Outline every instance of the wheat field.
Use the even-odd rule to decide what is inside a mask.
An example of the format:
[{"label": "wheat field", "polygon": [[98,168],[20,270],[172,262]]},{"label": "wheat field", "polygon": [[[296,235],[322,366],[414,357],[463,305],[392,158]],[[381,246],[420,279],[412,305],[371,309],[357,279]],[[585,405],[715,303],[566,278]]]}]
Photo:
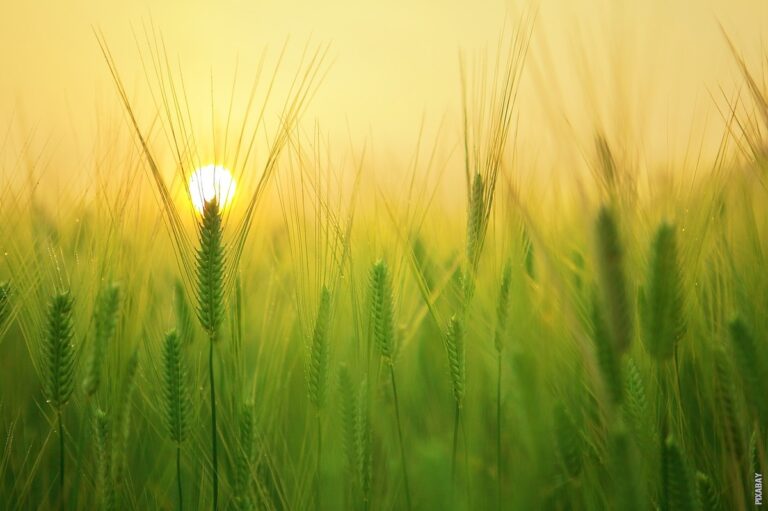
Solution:
[{"label": "wheat field", "polygon": [[332,44],[285,45],[256,62],[253,82],[240,78],[218,95],[211,92],[208,117],[202,122],[160,29],[152,24],[137,30],[143,85],[124,74],[125,55],[113,53],[109,35],[95,27],[93,42],[109,81],[108,112],[100,117],[87,170],[48,181],[51,167],[76,165],[49,159],[28,131],[17,145],[0,139],[0,415],[0,508],[10,510],[258,509],[263,510],[747,510],[760,505],[768,443],[768,59],[749,60],[724,28],[720,36],[739,93],[714,92],[709,99],[722,121],[717,137],[697,142],[693,127],[687,152],[651,168],[643,163],[643,141],[598,128],[575,141],[557,131],[554,158],[527,145],[519,95],[526,74],[545,70],[529,53],[538,26],[534,9],[508,22],[490,49],[457,54],[455,93],[461,106],[455,132],[404,127],[416,147],[395,159],[376,149],[375,141],[340,143],[306,112],[334,71]]}]

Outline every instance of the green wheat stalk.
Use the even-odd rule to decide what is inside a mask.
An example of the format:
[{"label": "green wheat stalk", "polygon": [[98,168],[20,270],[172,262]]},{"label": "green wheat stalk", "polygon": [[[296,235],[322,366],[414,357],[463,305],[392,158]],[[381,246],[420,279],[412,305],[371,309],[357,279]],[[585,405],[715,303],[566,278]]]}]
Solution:
[{"label": "green wheat stalk", "polygon": [[191,405],[187,384],[187,372],[181,347],[181,340],[176,331],[172,330],[166,334],[163,346],[163,395],[165,404],[163,416],[169,438],[176,444],[176,465],[178,501],[179,510],[183,509],[183,499],[181,469],[181,447],[187,435],[188,427],[188,418]]},{"label": "green wheat stalk", "polygon": [[59,486],[61,507],[64,508],[65,455],[65,439],[62,412],[74,391],[75,355],[75,350],[72,342],[74,333],[72,313],[73,299],[69,292],[65,291],[54,295],[49,302],[45,334],[42,346],[42,353],[44,364],[44,372],[43,389],[46,400],[55,409],[57,417],[59,438]]},{"label": "green wheat stalk", "polygon": [[496,425],[496,462],[497,484],[497,507],[501,508],[502,492],[502,451],[501,447],[502,415],[501,397],[502,381],[502,356],[509,313],[509,308],[511,284],[511,265],[508,261],[504,267],[497,302],[497,318],[494,339],[494,345],[496,350],[497,360],[496,413],[497,424]]},{"label": "green wheat stalk", "polygon": [[101,382],[102,368],[108,346],[115,333],[117,321],[120,298],[119,286],[111,284],[98,293],[94,315],[94,337],[89,357],[86,366],[86,375],[83,381],[83,389],[86,395],[90,397],[96,393]]},{"label": "green wheat stalk", "polygon": [[466,376],[465,359],[464,327],[462,319],[458,315],[454,315],[450,318],[445,338],[446,347],[455,405],[454,427],[453,432],[452,465],[452,478],[455,479],[459,429],[461,412],[464,397]]},{"label": "green wheat stalk", "polygon": [[209,377],[211,412],[211,434],[213,505],[214,511],[218,509],[218,463],[215,380],[214,369],[214,344],[219,340],[224,311],[225,246],[223,240],[222,218],[217,198],[204,203],[202,218],[198,225],[198,238],[199,244],[197,252],[196,265],[197,316],[209,339]]},{"label": "green wheat stalk", "polygon": [[599,287],[601,294],[601,306],[604,311],[608,332],[616,354],[621,355],[629,349],[632,337],[632,318],[626,279],[624,271],[624,254],[615,214],[606,207],[602,207],[598,215],[595,228],[597,243],[597,271]]},{"label": "green wheat stalk", "polygon": [[100,508],[105,511],[111,511],[116,509],[115,500],[115,487],[113,483],[112,462],[112,432],[110,422],[106,413],[102,409],[97,409],[95,415],[94,423],[95,435],[95,445],[97,464],[97,486],[99,498]]},{"label": "green wheat stalk", "polygon": [[378,260],[372,265],[369,276],[371,317],[370,319],[376,345],[385,364],[388,368],[393,396],[405,490],[408,509],[412,509],[412,505],[401,418],[396,382],[393,357],[395,350],[394,344],[395,340],[394,311],[392,288],[388,267],[384,260]]},{"label": "green wheat stalk", "polygon": [[664,222],[658,229],[652,246],[649,276],[645,290],[639,293],[639,304],[640,316],[644,332],[645,347],[651,356],[660,361],[667,360],[673,356],[677,344],[685,331],[682,279],[678,255],[675,228]]},{"label": "green wheat stalk", "polygon": [[316,508],[321,509],[321,494],[320,490],[321,482],[322,437],[322,430],[321,411],[325,403],[326,395],[326,389],[329,361],[329,344],[328,340],[331,316],[331,294],[327,287],[323,286],[321,293],[311,341],[306,374],[307,373],[308,395],[315,412],[317,424],[316,487]]},{"label": "green wheat stalk", "polygon": [[692,511],[700,508],[697,491],[693,485],[685,459],[675,440],[670,435],[664,443],[662,454],[662,476],[663,488],[662,511]]},{"label": "green wheat stalk", "polygon": [[237,494],[235,500],[236,508],[243,511],[253,509],[253,505],[251,491],[251,469],[253,461],[254,449],[254,426],[253,405],[249,403],[244,403],[241,408],[239,420],[239,451],[237,456],[236,471],[236,490]]}]

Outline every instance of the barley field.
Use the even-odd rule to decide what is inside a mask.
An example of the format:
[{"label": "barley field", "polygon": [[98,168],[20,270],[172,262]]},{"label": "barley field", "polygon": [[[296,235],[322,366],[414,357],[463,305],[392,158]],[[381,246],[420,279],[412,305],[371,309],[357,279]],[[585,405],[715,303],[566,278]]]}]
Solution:
[{"label": "barley field", "polygon": [[[743,47],[732,26],[708,26],[728,62],[727,73],[696,104],[714,117],[705,135],[692,117],[682,127],[683,150],[649,150],[673,130],[649,112],[649,137],[640,136],[644,106],[597,90],[582,101],[593,129],[583,131],[566,93],[557,101],[539,39],[540,11],[532,7],[509,15],[484,49],[446,49],[457,73],[447,88],[458,106],[452,117],[422,115],[420,123],[397,127],[397,142],[382,150],[375,135],[350,127],[345,137],[331,136],[313,103],[333,81],[336,53],[332,42],[275,44],[222,79],[204,73],[201,99],[158,23],[146,22],[133,31],[137,50],[129,53],[97,25],[89,40],[105,84],[85,141],[87,159],[67,159],[22,114],[3,114],[0,130],[0,510],[226,510],[747,510],[760,506],[768,439],[768,50]],[[555,123],[544,127],[527,123],[527,102],[535,88]],[[579,86],[567,78],[557,83],[575,94],[599,82],[595,73]],[[630,65],[622,65],[615,74],[631,80]]]}]

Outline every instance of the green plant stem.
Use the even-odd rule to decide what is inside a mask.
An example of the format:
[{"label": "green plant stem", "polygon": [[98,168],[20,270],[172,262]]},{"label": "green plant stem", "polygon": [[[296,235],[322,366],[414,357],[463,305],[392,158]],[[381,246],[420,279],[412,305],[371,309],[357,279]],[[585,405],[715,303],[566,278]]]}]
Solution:
[{"label": "green plant stem", "polygon": [[210,385],[211,407],[212,445],[212,467],[213,489],[213,510],[216,511],[218,504],[218,479],[217,446],[216,406],[214,370],[214,362],[213,358],[214,352],[214,342],[210,339],[209,354],[209,373]]},{"label": "green plant stem", "polygon": [[497,380],[496,399],[497,433],[496,437],[497,465],[497,509],[500,511],[502,506],[502,488],[501,457],[501,389],[502,367],[501,353],[499,350],[497,358]]},{"label": "green plant stem", "polygon": [[322,448],[322,423],[319,409],[316,410],[317,428],[317,445],[316,468],[315,482],[316,502],[316,508],[318,511],[322,509],[321,500],[321,470]]},{"label": "green plant stem", "polygon": [[64,483],[65,471],[65,443],[61,408],[57,408],[57,413],[60,457],[59,462],[59,470],[60,478],[59,476],[60,492],[59,496],[60,504],[60,509],[63,511],[65,508]]},{"label": "green plant stem", "polygon": [[177,479],[178,501],[178,507],[179,511],[183,511],[183,496],[182,489],[181,466],[181,444],[177,442],[176,455],[176,465]]},{"label": "green plant stem", "polygon": [[453,432],[452,464],[452,472],[451,477],[452,483],[452,487],[455,487],[454,483],[456,478],[456,463],[458,444],[458,433],[460,421],[460,407],[458,402],[456,402],[455,412],[455,416]]},{"label": "green plant stem", "polygon": [[412,509],[409,480],[404,445],[401,421],[400,416],[399,405],[394,372],[394,368],[390,363],[390,373],[395,411],[398,433],[399,440],[404,483],[408,510]]}]

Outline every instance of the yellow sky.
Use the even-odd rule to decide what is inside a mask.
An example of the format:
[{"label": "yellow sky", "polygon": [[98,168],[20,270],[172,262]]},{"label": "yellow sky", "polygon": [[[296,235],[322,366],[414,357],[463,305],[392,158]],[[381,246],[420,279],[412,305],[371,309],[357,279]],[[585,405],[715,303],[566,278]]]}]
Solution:
[{"label": "yellow sky", "polygon": [[635,137],[649,152],[673,154],[684,146],[687,132],[699,133],[705,120],[717,132],[717,114],[708,95],[722,86],[731,92],[739,79],[717,23],[721,22],[751,62],[758,63],[761,36],[768,34],[768,3],[763,0],[646,0],[642,1],[572,0],[509,1],[407,0],[370,1],[366,0],[137,1],[91,0],[46,1],[3,1],[0,38],[0,136],[10,125],[17,145],[34,129],[36,143],[48,142],[62,168],[89,153],[98,118],[120,115],[120,107],[91,27],[103,31],[132,94],[145,98],[146,86],[132,32],[150,21],[162,32],[170,55],[180,61],[193,98],[202,98],[192,107],[207,113],[211,72],[223,108],[237,59],[244,77],[266,45],[276,54],[286,37],[290,37],[289,55],[296,57],[306,41],[331,44],[331,67],[307,115],[338,141],[345,141],[349,129],[356,144],[370,136],[382,154],[409,157],[422,116],[432,128],[446,115],[448,138],[458,137],[458,51],[493,47],[503,24],[514,26],[519,13],[538,6],[538,15],[520,100],[520,128],[529,159],[539,161],[569,130],[589,135],[600,124],[609,132]]}]

